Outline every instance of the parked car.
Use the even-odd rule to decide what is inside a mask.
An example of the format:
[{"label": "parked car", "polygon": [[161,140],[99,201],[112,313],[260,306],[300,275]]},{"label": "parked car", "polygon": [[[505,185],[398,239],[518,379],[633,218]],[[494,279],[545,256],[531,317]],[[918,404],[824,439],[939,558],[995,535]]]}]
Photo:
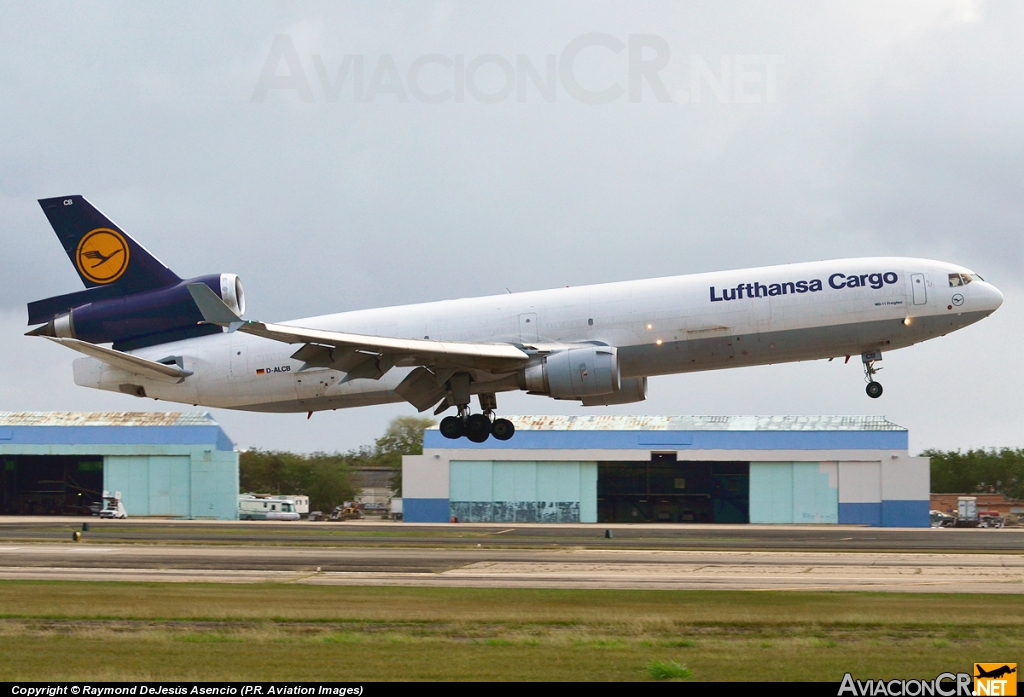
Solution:
[{"label": "parked car", "polygon": [[930,510],[930,523],[932,528],[947,527],[953,527],[956,523],[956,518],[937,510]]},{"label": "parked car", "polygon": [[324,519],[324,517],[321,511],[311,511],[308,515],[308,521],[320,521]]}]

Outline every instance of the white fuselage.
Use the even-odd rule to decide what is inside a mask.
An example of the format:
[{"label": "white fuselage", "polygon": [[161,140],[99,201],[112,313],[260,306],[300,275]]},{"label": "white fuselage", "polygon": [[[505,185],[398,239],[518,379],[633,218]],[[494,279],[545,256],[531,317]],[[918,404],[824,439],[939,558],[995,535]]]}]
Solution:
[{"label": "white fuselage", "polygon": [[[340,313],[285,322],[296,327],[389,337],[484,342],[507,342],[519,345],[599,343],[617,347],[623,378],[825,358],[896,349],[948,333],[986,317],[1001,305],[1002,293],[961,266],[928,260],[907,258],[864,258],[806,263],[482,297]],[[197,405],[260,411],[309,411],[403,401],[393,390],[411,370],[395,367],[378,380],[358,379],[343,383],[344,373],[323,367],[300,371],[302,362],[289,357],[300,347],[239,332],[229,332],[138,349],[133,354],[159,361],[172,357],[193,374],[183,380],[143,377],[86,357],[75,361],[76,384],[133,394],[140,385],[148,397]],[[494,376],[491,385],[478,376],[474,393],[520,389],[510,376]],[[950,274],[974,277],[965,285],[953,285]]]}]

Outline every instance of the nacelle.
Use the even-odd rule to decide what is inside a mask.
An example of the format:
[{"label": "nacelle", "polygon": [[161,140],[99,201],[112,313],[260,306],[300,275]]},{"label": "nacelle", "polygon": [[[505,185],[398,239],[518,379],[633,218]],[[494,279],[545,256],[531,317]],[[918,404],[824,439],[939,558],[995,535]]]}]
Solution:
[{"label": "nacelle", "polygon": [[[241,281],[236,274],[217,274],[190,279],[171,286],[127,295],[92,299],[89,295],[91,290],[65,297],[73,305],[49,319],[45,325],[34,330],[33,334],[79,339],[94,344],[113,343],[116,349],[127,350],[160,343],[221,332],[221,327],[199,323],[204,320],[186,286],[190,283],[202,283],[208,286],[238,315],[244,314],[245,302]],[[54,298],[32,304],[40,307],[45,303],[54,308],[61,298]],[[30,322],[34,308],[30,305]]]},{"label": "nacelle", "polygon": [[581,400],[583,406],[604,406],[633,403],[645,401],[647,397],[647,378],[642,376],[637,378],[629,378],[621,380],[620,390],[613,393],[591,397],[585,397]]},{"label": "nacelle", "polygon": [[520,372],[520,387],[533,394],[541,394],[564,400],[580,400],[618,393],[621,386],[620,373],[616,347],[594,345],[568,349],[547,355],[542,359],[525,367]]}]

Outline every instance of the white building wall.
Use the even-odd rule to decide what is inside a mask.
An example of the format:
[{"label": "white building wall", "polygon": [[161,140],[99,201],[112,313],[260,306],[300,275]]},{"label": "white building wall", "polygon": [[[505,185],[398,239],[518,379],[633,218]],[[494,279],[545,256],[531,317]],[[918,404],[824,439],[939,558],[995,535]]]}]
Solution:
[{"label": "white building wall", "polygon": [[879,503],[882,499],[882,484],[881,465],[880,461],[846,461],[838,463],[839,479],[839,503]]},{"label": "white building wall", "polygon": [[896,501],[925,501],[930,500],[930,459],[922,457],[912,457],[900,454],[893,454],[881,469],[881,491],[883,500]]}]

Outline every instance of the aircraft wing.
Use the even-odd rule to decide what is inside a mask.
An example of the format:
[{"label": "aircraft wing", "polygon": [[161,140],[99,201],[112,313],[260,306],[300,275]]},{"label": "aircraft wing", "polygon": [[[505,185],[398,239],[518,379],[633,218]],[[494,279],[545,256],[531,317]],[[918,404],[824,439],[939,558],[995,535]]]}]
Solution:
[{"label": "aircraft wing", "polygon": [[189,289],[206,322],[234,328],[238,331],[290,344],[304,344],[291,357],[305,362],[300,370],[318,367],[330,368],[346,373],[342,383],[361,378],[378,379],[395,366],[420,368],[409,375],[397,389],[398,393],[422,411],[436,404],[445,394],[444,383],[457,371],[475,370],[494,373],[511,372],[524,365],[531,357],[513,344],[407,339],[346,333],[243,320],[236,314],[205,284],[189,284]]},{"label": "aircraft wing", "polygon": [[[343,356],[358,353],[393,357],[394,365],[405,366],[425,365],[484,370],[490,372],[506,372],[522,366],[530,357],[512,344],[460,342],[391,338],[302,328],[258,322],[248,322],[239,326],[238,331],[292,344],[297,343],[334,350],[334,362],[343,362]],[[309,363],[324,352],[303,347],[292,357]]]},{"label": "aircraft wing", "polygon": [[43,337],[113,366],[127,371],[159,379],[174,378],[183,379],[193,372],[184,370],[176,365],[168,365],[72,338]]}]

